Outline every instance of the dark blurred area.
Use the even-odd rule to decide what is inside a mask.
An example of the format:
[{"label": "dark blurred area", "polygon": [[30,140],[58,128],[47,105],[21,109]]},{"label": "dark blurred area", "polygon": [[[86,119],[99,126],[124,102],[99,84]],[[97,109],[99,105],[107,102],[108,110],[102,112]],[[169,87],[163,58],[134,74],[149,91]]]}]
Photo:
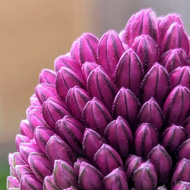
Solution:
[{"label": "dark blurred area", "polygon": [[54,59],[59,55],[67,53],[70,49],[72,42],[84,32],[92,32],[98,37],[108,30],[113,29],[119,32],[124,28],[130,16],[143,8],[151,7],[156,12],[158,16],[167,14],[170,12],[176,12],[181,15],[187,31],[190,32],[190,23],[189,14],[190,0],[184,0],[180,1],[174,0],[163,1],[123,0],[118,1],[112,0],[97,1],[95,0],[66,1],[56,0],[52,1],[46,0],[30,1],[18,0],[14,1],[8,0],[0,0],[0,74],[0,150],[0,189],[5,190],[5,179],[9,172],[8,170],[7,157],[9,152],[15,151],[14,140],[15,136],[19,131],[19,126],[20,120],[25,118],[25,111],[29,105],[29,98],[34,92],[35,85],[38,83],[38,76],[42,68],[49,68],[53,69]]}]

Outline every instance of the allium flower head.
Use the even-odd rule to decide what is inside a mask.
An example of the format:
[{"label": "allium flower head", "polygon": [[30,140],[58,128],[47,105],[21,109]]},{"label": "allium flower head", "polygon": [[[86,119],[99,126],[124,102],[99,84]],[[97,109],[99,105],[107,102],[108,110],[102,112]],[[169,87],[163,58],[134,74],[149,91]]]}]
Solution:
[{"label": "allium flower head", "polygon": [[9,153],[10,175],[7,179],[7,190],[14,190],[175,190],[190,189],[190,90],[189,39],[185,31],[183,24],[178,15],[170,14],[165,17],[157,18],[154,12],[150,9],[145,9],[133,15],[129,20],[124,30],[119,34],[111,29],[99,39],[86,32],[73,43],[70,52],[55,59],[54,67],[55,71],[43,69],[39,77],[39,83],[35,89],[35,93],[30,97],[31,104],[26,111],[26,118],[20,122],[20,132],[15,139],[17,152]]}]

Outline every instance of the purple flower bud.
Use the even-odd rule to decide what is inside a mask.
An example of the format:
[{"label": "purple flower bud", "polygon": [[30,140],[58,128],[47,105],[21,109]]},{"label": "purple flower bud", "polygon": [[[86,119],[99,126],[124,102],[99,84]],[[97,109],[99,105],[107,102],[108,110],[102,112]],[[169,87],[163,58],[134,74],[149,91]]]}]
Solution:
[{"label": "purple flower bud", "polygon": [[114,78],[114,74],[116,66],[121,56],[124,52],[124,49],[122,44],[117,33],[115,31],[111,30],[110,30],[102,36],[98,45],[98,57],[99,63],[108,73],[111,77],[112,78]]},{"label": "purple flower bud", "polygon": [[7,189],[12,188],[19,188],[19,183],[17,179],[15,178],[17,177],[8,176],[7,179]]},{"label": "purple flower bud", "polygon": [[56,130],[58,133],[63,139],[74,151],[75,152],[80,155],[84,155],[83,154],[81,146],[83,137],[83,133],[85,129],[85,128],[82,123],[77,120],[71,116],[64,116],[64,118],[60,120],[56,123]]},{"label": "purple flower bud", "polygon": [[53,164],[55,160],[62,160],[66,162],[72,166],[75,160],[76,160],[76,156],[74,152],[72,150],[59,136],[55,135],[48,140],[46,147],[46,153],[49,159]]},{"label": "purple flower bud", "polygon": [[92,62],[97,62],[97,53],[96,55],[98,44],[98,40],[94,35],[87,33],[85,33],[74,42],[71,48],[71,55],[75,60],[75,61],[81,65],[87,61]]},{"label": "purple flower bud", "polygon": [[19,147],[20,143],[25,142],[30,142],[30,138],[29,138],[26,136],[19,134],[17,134],[15,139],[15,143],[16,145],[17,151],[19,151]]},{"label": "purple flower bud", "polygon": [[143,163],[135,170],[134,175],[134,177],[133,178],[136,190],[155,190],[155,189],[157,185],[157,177],[154,166],[153,165],[150,161],[148,161]]},{"label": "purple flower bud", "polygon": [[138,156],[142,156],[142,157],[146,158],[148,154],[153,147],[158,144],[158,134],[156,129],[149,123],[142,123],[138,128],[135,133],[135,149]]},{"label": "purple flower bud", "polygon": [[148,71],[148,72],[144,77],[142,82],[141,87],[143,91],[143,100],[144,102],[148,100],[152,97],[159,103],[157,104],[162,104],[164,99],[167,95],[169,90],[170,84],[170,82],[168,74],[164,67],[157,63]]},{"label": "purple flower bud", "polygon": [[126,176],[124,172],[121,168],[117,168],[115,169],[110,173],[106,176],[104,177],[103,182],[105,189],[106,190],[128,190],[128,185],[126,180]]},{"label": "purple flower bud", "polygon": [[85,80],[86,82],[88,77],[90,75],[91,71],[97,68],[98,67],[99,67],[101,66],[97,64],[92,62],[85,62],[81,67],[81,72],[82,70],[83,77]]},{"label": "purple flower bud", "polygon": [[[123,164],[121,158],[117,152],[110,146],[105,144],[103,144],[100,148],[95,154],[94,157],[94,161],[101,172],[105,175],[109,174],[112,170],[119,167],[123,167]],[[109,163],[108,161],[109,159]]]},{"label": "purple flower bud", "polygon": [[138,113],[139,104],[138,100],[132,91],[123,87],[118,91],[118,92],[115,97],[113,104],[113,116],[116,117],[120,116],[126,120],[131,124],[136,122],[137,113]]},{"label": "purple flower bud", "polygon": [[190,117],[189,117],[184,121],[183,126],[185,128],[185,132],[186,132],[188,139],[190,136]]},{"label": "purple flower bud", "polygon": [[[40,182],[43,182],[43,180],[47,175],[51,175],[52,171],[52,169],[53,169],[51,164],[47,157],[43,154],[39,153],[37,153],[33,152],[35,153],[30,153],[29,157],[28,158],[28,162],[31,169],[33,173]],[[44,164],[41,164],[42,163]]]},{"label": "purple flower bud", "polygon": [[76,174],[79,175],[79,171],[81,163],[84,162],[89,163],[87,159],[81,157],[80,156],[74,164],[74,166],[73,166]]},{"label": "purple flower bud", "polygon": [[160,58],[160,62],[165,68],[169,73],[171,72],[178,67],[182,66],[187,65],[187,56],[185,52],[181,49],[180,48],[178,49],[171,49],[164,53]]},{"label": "purple flower bud", "polygon": [[163,53],[171,49],[180,48],[184,50],[187,55],[188,55],[189,51],[189,40],[187,35],[182,25],[177,23],[173,23],[169,28],[166,33],[164,37],[160,46],[161,50],[162,54]]},{"label": "purple flower bud", "polygon": [[135,155],[130,155],[125,162],[125,170],[127,177],[128,180],[132,178],[133,176],[134,171],[137,169],[137,166],[138,168],[143,161],[142,158]]},{"label": "purple flower bud", "polygon": [[41,150],[45,153],[46,153],[46,152],[45,148],[48,141],[51,136],[55,134],[56,133],[51,130],[47,128],[41,127],[37,127],[35,130],[34,136],[36,141],[38,144]]},{"label": "purple flower bud", "polygon": [[12,154],[11,152],[8,157],[9,159],[9,165],[13,167],[15,167],[17,165],[25,165],[25,163],[21,156],[19,152],[16,152]]},{"label": "purple flower bud", "polygon": [[179,67],[174,70],[173,71],[170,75],[170,79],[172,88],[176,87],[177,85],[181,85],[186,87],[189,88],[190,88],[190,67],[188,66],[182,66],[184,67]]},{"label": "purple flower bud", "polygon": [[100,171],[99,171],[93,166],[85,162],[82,162],[80,166],[79,173],[79,183],[82,189],[85,190],[102,190],[104,189],[102,185],[102,180],[103,176]]},{"label": "purple flower bud", "polygon": [[56,185],[61,189],[67,188],[71,186],[77,187],[77,177],[74,170],[67,162],[60,160],[56,160],[54,164],[53,177]]},{"label": "purple flower bud", "polygon": [[87,128],[86,127],[86,131],[85,129],[82,145],[83,143],[83,150],[85,154],[88,158],[90,158],[91,161],[93,161],[94,157],[94,155],[98,149],[102,146],[103,143],[105,143],[105,140],[95,131],[91,129]]},{"label": "purple flower bud", "polygon": [[158,180],[161,184],[165,184],[169,181],[170,173],[172,169],[172,160],[170,156],[164,148],[163,146],[159,145],[157,145],[152,149],[148,155],[148,157],[153,165],[154,165],[156,173],[157,173]]},{"label": "purple flower bud", "polygon": [[64,55],[57,57],[54,62],[54,67],[56,72],[58,72],[62,67],[70,69],[71,70],[75,72],[73,73],[77,73],[80,77],[81,75],[81,68],[80,66],[74,59],[67,55]]},{"label": "purple flower bud", "polygon": [[130,150],[133,143],[133,136],[128,124],[120,115],[117,119],[108,124],[108,125],[105,130],[105,135],[107,142],[108,140],[109,145],[111,145],[114,149],[118,151],[118,152],[123,158],[127,158],[129,151]]},{"label": "purple flower bud", "polygon": [[176,164],[172,178],[171,182],[173,185],[177,182],[182,180],[183,181],[190,182],[190,174],[189,176],[190,170],[190,160],[185,158],[182,159]]},{"label": "purple flower bud", "polygon": [[80,87],[83,87],[83,81],[81,77],[76,73],[75,73],[70,69],[63,67],[62,67],[57,74],[56,82],[56,86],[57,94],[64,100],[67,94],[68,90],[76,85]]},{"label": "purple flower bud", "polygon": [[42,110],[43,117],[46,122],[51,128],[55,128],[55,124],[58,120],[63,118],[63,116],[68,115],[69,115],[69,114],[68,110],[63,107],[62,106],[51,99],[48,99],[43,103]]},{"label": "purple flower bud", "polygon": [[47,69],[43,69],[40,74],[39,77],[39,83],[45,83],[53,85],[55,85],[56,75],[54,71]]},{"label": "purple flower bud", "polygon": [[66,98],[66,100],[65,100],[70,111],[72,115],[78,119],[81,119],[82,113],[82,111],[87,102],[91,99],[90,98],[86,91],[83,89],[77,86],[76,86],[72,88],[68,91]]},{"label": "purple flower bud", "polygon": [[187,88],[180,85],[179,85],[173,89],[168,96],[165,101],[163,108],[163,112],[165,115],[168,123],[171,123],[179,125],[183,122],[190,109],[190,92]]},{"label": "purple flower bud", "polygon": [[161,19],[160,20],[159,25],[160,35],[161,43],[162,41],[163,40],[166,33],[169,28],[173,23],[178,23],[176,24],[182,25],[182,22],[179,16],[180,15],[174,14],[168,14],[168,15]]},{"label": "purple flower bud", "polygon": [[129,89],[134,92],[135,95],[139,95],[139,90],[140,82],[142,79],[144,73],[143,68],[143,67],[139,58],[135,52],[131,49],[130,49],[124,53],[120,59],[116,68],[115,75],[116,84],[117,84],[119,88],[124,87]]},{"label": "purple flower bud", "polygon": [[117,89],[115,85],[107,74],[99,67],[95,69],[90,73],[90,74],[87,80],[87,86],[89,93],[91,97],[95,97],[97,98],[104,103],[107,108],[107,109],[111,111],[112,105]]},{"label": "purple flower bud", "polygon": [[151,37],[157,42],[159,41],[159,32],[158,28],[157,19],[155,13],[150,9],[144,9],[142,10],[131,17],[128,22],[125,28],[125,42],[129,45],[131,46],[135,38],[136,37],[143,34],[148,35]]},{"label": "purple flower bud", "polygon": [[29,166],[27,165],[16,165],[15,168],[15,173],[18,180],[20,181],[22,176],[23,175],[27,173],[32,173],[32,172]]},{"label": "purple flower bud", "polygon": [[180,159],[185,158],[190,159],[190,150],[189,152],[190,146],[190,138],[189,138],[181,144],[178,151],[178,159]]},{"label": "purple flower bud", "polygon": [[143,35],[136,37],[132,46],[133,50],[136,52],[139,57],[141,61],[145,71],[147,71],[152,67],[154,63],[158,61],[159,55],[158,47],[157,46],[154,41],[150,36],[146,35]]},{"label": "purple flower bud", "polygon": [[112,119],[112,118],[109,112],[103,104],[95,97],[92,100],[87,103],[83,110],[83,118],[86,123],[87,126],[92,129],[98,132],[102,135],[104,134],[104,131],[107,125]]},{"label": "purple flower bud", "polygon": [[43,190],[60,190],[56,185],[54,181],[53,176],[46,176],[43,183]]},{"label": "purple flower bud", "polygon": [[36,106],[40,106],[40,104],[38,100],[38,99],[34,93],[30,98],[30,101],[31,105]]},{"label": "purple flower bud", "polygon": [[37,180],[33,174],[24,174],[21,179],[20,184],[20,189],[23,190],[30,190],[28,189],[37,190],[42,190],[42,184]]},{"label": "purple flower bud", "polygon": [[20,123],[20,132],[21,134],[26,136],[30,138],[33,138],[34,136],[33,132],[34,134],[34,130],[30,125],[28,121],[29,120],[22,120]]},{"label": "purple flower bud", "polygon": [[155,98],[151,98],[151,99],[143,104],[138,114],[139,122],[142,123],[150,123],[154,126],[159,130],[160,130],[163,124],[164,120],[164,116],[162,111],[160,107],[154,99]]},{"label": "purple flower bud", "polygon": [[173,152],[176,151],[176,150],[181,143],[186,139],[186,134],[184,128],[180,126],[174,125],[170,125],[172,126],[167,127],[162,134],[162,144],[169,152]]},{"label": "purple flower bud", "polygon": [[190,183],[188,182],[182,181],[180,181],[176,183],[172,189],[173,190],[190,190]]},{"label": "purple flower bud", "polygon": [[40,102],[41,106],[45,100],[46,101],[49,97],[55,97],[56,99],[57,95],[56,90],[54,86],[50,84],[42,83],[43,84],[38,84],[35,89],[35,93],[37,98],[38,98],[38,101]]}]

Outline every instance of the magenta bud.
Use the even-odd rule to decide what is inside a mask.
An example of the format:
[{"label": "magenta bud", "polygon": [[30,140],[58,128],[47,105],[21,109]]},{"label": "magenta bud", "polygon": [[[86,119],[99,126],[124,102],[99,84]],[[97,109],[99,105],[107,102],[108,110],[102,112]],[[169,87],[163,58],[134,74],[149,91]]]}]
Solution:
[{"label": "magenta bud", "polygon": [[177,182],[182,181],[190,182],[190,174],[189,176],[190,170],[190,160],[185,158],[182,159],[176,164],[173,174],[171,182],[173,185]]},{"label": "magenta bud", "polygon": [[139,122],[142,123],[150,123],[154,126],[159,130],[161,129],[164,121],[164,116],[162,111],[160,107],[154,99],[155,98],[151,98],[151,99],[144,103],[141,108],[138,114]]},{"label": "magenta bud", "polygon": [[128,185],[126,180],[126,176],[124,172],[121,168],[117,168],[115,169],[110,173],[106,176],[104,177],[103,182],[105,190],[128,190]]},{"label": "magenta bud", "polygon": [[152,96],[158,103],[158,104],[162,104],[163,102],[163,101],[167,95],[169,90],[170,84],[169,76],[167,72],[164,68],[164,67],[157,63],[147,72],[147,73],[144,77],[142,83],[141,82],[141,87],[143,91],[143,100],[144,102],[149,100]]},{"label": "magenta bud", "polygon": [[190,136],[190,117],[186,117],[188,118],[184,121],[183,126],[185,128],[185,132],[186,132],[188,139]]},{"label": "magenta bud", "polygon": [[184,67],[179,67],[174,70],[173,71],[170,75],[170,79],[172,88],[176,87],[177,85],[181,85],[185,87],[190,88],[190,67],[188,66],[182,66]]},{"label": "magenta bud", "polygon": [[[103,144],[98,150],[95,154],[94,157],[94,161],[101,172],[105,175],[109,174],[112,170],[119,167],[123,167],[123,164],[120,155],[110,146],[106,144]],[[109,159],[109,163],[108,161]]]},{"label": "magenta bud", "polygon": [[135,155],[130,155],[125,162],[125,170],[128,181],[130,179],[132,179],[134,171],[138,168],[143,161],[143,160],[142,158]]},{"label": "magenta bud", "polygon": [[116,83],[119,88],[124,87],[130,89],[135,95],[139,95],[139,89],[140,83],[144,74],[143,67],[139,58],[135,52],[131,49],[130,49],[124,53],[121,57],[116,68],[115,75],[115,77]]},{"label": "magenta bud", "polygon": [[87,103],[84,108],[83,111],[82,115],[85,122],[88,127],[98,132],[102,135],[104,134],[104,131],[107,125],[112,119],[112,118],[109,112],[103,104],[95,97],[90,101],[88,102]]},{"label": "magenta bud", "polygon": [[25,163],[21,156],[19,152],[15,152],[13,153],[9,153],[8,157],[9,163],[10,166],[15,167],[17,165],[25,165]]},{"label": "magenta bud", "polygon": [[150,36],[146,35],[142,35],[137,37],[136,37],[132,46],[133,50],[136,52],[140,59],[145,71],[147,71],[152,67],[154,63],[158,61],[159,55],[159,53],[158,48],[154,41]]},{"label": "magenta bud", "polygon": [[147,161],[143,163],[135,170],[133,178],[136,190],[155,190],[155,189],[157,185],[157,177],[154,166],[153,165],[150,161]]},{"label": "magenta bud", "polygon": [[142,10],[131,17],[128,22],[125,28],[125,42],[129,45],[131,46],[135,38],[135,37],[139,36],[143,34],[148,35],[152,38],[153,38],[155,42],[159,42],[159,33],[157,19],[155,13],[150,9],[144,9]]},{"label": "magenta bud", "polygon": [[49,159],[53,164],[55,160],[62,160],[66,162],[72,166],[73,164],[76,159],[76,155],[75,154],[72,150],[59,136],[55,135],[53,135],[48,141],[46,147],[46,153]]},{"label": "magenta bud", "polygon": [[95,167],[88,163],[84,162],[83,161],[80,165],[79,174],[79,184],[83,190],[102,190],[104,189],[102,183],[103,176],[100,171],[95,168]]},{"label": "magenta bud", "polygon": [[81,77],[76,73],[72,70],[64,67],[62,67],[57,74],[56,83],[56,87],[57,93],[64,101],[65,99],[65,98],[69,89],[77,85],[77,86],[82,87],[83,87],[83,81]]},{"label": "magenta bud", "polygon": [[105,143],[105,141],[101,135],[100,135],[95,131],[91,129],[87,128],[85,130],[82,145],[83,143],[83,150],[85,154],[88,158],[90,158],[91,161],[93,161],[94,157],[94,155],[98,149],[102,146],[103,143]]},{"label": "magenta bud", "polygon": [[7,179],[7,189],[12,188],[19,188],[19,181],[15,178],[17,177],[8,176]]},{"label": "magenta bud", "polygon": [[163,113],[165,114],[167,122],[173,124],[179,125],[182,124],[182,123],[186,117],[190,109],[190,92],[187,88],[180,85],[178,85],[172,90],[166,99],[163,108]]},{"label": "magenta bud", "polygon": [[58,120],[63,118],[65,115],[69,115],[69,114],[68,110],[63,107],[59,104],[53,100],[52,99],[48,99],[43,103],[42,110],[43,117],[46,122],[51,128],[55,128],[55,124]]},{"label": "magenta bud", "polygon": [[87,102],[91,99],[90,98],[86,91],[83,89],[77,86],[76,86],[72,88],[68,91],[68,92],[65,100],[68,107],[72,115],[78,119],[81,119],[82,115],[82,111]]},{"label": "magenta bud", "polygon": [[185,31],[183,26],[182,25],[177,23],[173,23],[168,29],[162,41],[160,46],[161,48],[161,52],[163,53],[171,49],[180,48],[184,50],[187,55],[188,55],[189,51],[189,40],[187,35]]},{"label": "magenta bud", "polygon": [[[33,152],[32,154],[31,152],[28,158],[28,162],[31,169],[33,173],[40,182],[43,182],[43,180],[47,175],[51,175],[52,171],[52,169],[53,169],[51,164],[47,157],[44,154],[38,153]],[[44,164],[41,164],[42,163]]]},{"label": "magenta bud", "polygon": [[45,83],[53,85],[55,85],[56,75],[57,74],[53,71],[48,69],[43,69],[40,74],[39,77],[39,83]]},{"label": "magenta bud", "polygon": [[[187,65],[187,56],[185,52],[183,51],[185,50],[183,50],[179,48],[180,49],[171,49],[164,53],[160,58],[160,62],[165,68],[169,73],[171,72],[178,67],[180,67],[186,65]],[[173,81],[170,82],[173,84]]]},{"label": "magenta bud", "polygon": [[67,162],[60,160],[56,160],[54,164],[53,177],[56,185],[61,189],[67,188],[71,186],[77,187],[77,178],[76,174],[74,170]]},{"label": "magenta bud", "polygon": [[89,93],[91,97],[95,97],[97,98],[104,103],[108,110],[111,111],[112,105],[117,89],[115,85],[109,76],[99,67],[95,69],[90,73],[90,74],[87,80],[87,86]]},{"label": "magenta bud", "polygon": [[47,123],[44,121],[43,117],[42,112],[36,109],[33,110],[27,114],[27,119],[29,122],[29,123],[32,128],[33,129],[34,129],[38,126],[44,127],[48,127]]},{"label": "magenta bud", "polygon": [[20,123],[20,132],[21,134],[26,136],[30,138],[31,140],[34,136],[34,130],[30,125],[28,121],[29,120],[22,120]]},{"label": "magenta bud", "polygon": [[168,15],[164,17],[161,19],[160,20],[159,25],[160,35],[160,39],[163,40],[166,33],[170,26],[174,23],[176,23],[180,25],[183,25],[179,15],[175,14],[168,14]]},{"label": "magenta bud", "polygon": [[81,163],[84,162],[89,163],[88,160],[82,157],[79,157],[75,163],[74,162],[74,166],[73,166],[76,174],[79,175],[79,171]]},{"label": "magenta bud", "polygon": [[173,190],[190,190],[190,183],[188,182],[182,181],[180,181],[176,183],[172,189]]},{"label": "magenta bud", "polygon": [[67,68],[71,70],[75,73],[76,73],[81,76],[81,68],[79,64],[77,63],[76,62],[74,59],[67,55],[62,55],[58,57],[57,57],[54,62],[54,67],[56,72],[58,72],[62,67]]},{"label": "magenta bud", "polygon": [[70,116],[64,116],[63,119],[59,120],[56,124],[56,130],[58,133],[63,139],[74,151],[75,152],[80,155],[83,155],[82,147],[82,143],[83,135],[85,128],[82,123],[75,119],[74,117]]},{"label": "magenta bud", "polygon": [[162,134],[162,144],[169,152],[173,152],[177,150],[178,146],[181,145],[182,142],[185,141],[186,137],[186,134],[184,128],[180,126],[174,125],[170,125],[172,126],[167,127]]},{"label": "magenta bud", "polygon": [[27,173],[32,173],[32,172],[29,166],[27,165],[16,165],[15,168],[15,173],[18,180],[20,181],[22,176],[23,175]]},{"label": "magenta bud", "polygon": [[41,150],[45,153],[46,153],[46,152],[45,148],[48,141],[51,136],[55,134],[56,133],[51,130],[47,128],[41,127],[37,127],[35,130],[34,136],[37,143]]},{"label": "magenta bud", "polygon": [[38,99],[34,93],[30,98],[30,101],[31,105],[36,106],[40,106],[40,104],[38,100]]},{"label": "magenta bud", "polygon": [[142,123],[137,129],[135,133],[135,147],[137,155],[146,158],[151,149],[158,144],[158,133],[156,129],[149,123]]},{"label": "magenta bud", "polygon": [[30,138],[29,138],[26,136],[19,134],[17,134],[15,139],[15,143],[16,145],[17,151],[19,151],[19,147],[20,143],[25,142],[30,142]]},{"label": "magenta bud", "polygon": [[81,72],[82,70],[83,77],[85,80],[86,82],[87,80],[87,79],[91,72],[92,71],[98,67],[99,67],[101,66],[93,62],[85,62],[81,67]]},{"label": "magenta bud", "polygon": [[38,84],[35,89],[35,93],[37,98],[38,98],[38,101],[40,102],[41,106],[45,100],[46,101],[49,97],[55,97],[56,99],[57,95],[56,90],[54,86],[50,84],[42,83],[43,84]]},{"label": "magenta bud", "polygon": [[126,120],[131,124],[135,123],[137,119],[136,119],[138,111],[139,105],[138,99],[136,97],[132,91],[123,87],[118,91],[118,92],[115,97],[113,104],[112,111],[113,109],[113,115],[115,118],[119,116],[120,116]]},{"label": "magenta bud", "polygon": [[152,149],[148,155],[148,157],[152,164],[154,165],[156,173],[157,173],[158,181],[162,184],[167,184],[168,180],[169,182],[170,175],[172,168],[172,160],[170,156],[167,152],[163,146],[159,145],[157,145]]},{"label": "magenta bud", "polygon": [[54,181],[53,176],[46,176],[43,183],[43,190],[60,190],[56,185]]},{"label": "magenta bud", "polygon": [[127,158],[132,145],[133,145],[133,136],[129,126],[127,122],[120,116],[115,120],[114,120],[110,123],[108,125],[105,130],[105,136],[108,143],[110,145],[116,150],[117,150],[120,155],[124,158]]},{"label": "magenta bud", "polygon": [[23,175],[20,182],[20,189],[23,190],[30,190],[28,189],[37,190],[42,190],[43,186],[42,188],[42,183],[39,182],[33,174],[27,174],[27,173]]},{"label": "magenta bud", "polygon": [[190,150],[189,152],[190,146],[190,138],[187,139],[187,140],[182,143],[179,147],[178,154],[178,159],[180,159],[185,158],[190,159]]},{"label": "magenta bud", "polygon": [[122,44],[117,33],[114,31],[113,30],[109,30],[108,32],[103,35],[99,42],[98,47],[98,57],[99,63],[107,72],[113,79],[116,66],[121,56],[124,52],[124,49]]},{"label": "magenta bud", "polygon": [[96,51],[97,53],[98,42],[99,42],[97,38],[93,35],[89,33],[85,33],[80,37],[72,44],[71,51],[71,55],[74,59],[75,61],[81,65],[86,62],[88,61],[91,62],[97,62],[97,56]]}]

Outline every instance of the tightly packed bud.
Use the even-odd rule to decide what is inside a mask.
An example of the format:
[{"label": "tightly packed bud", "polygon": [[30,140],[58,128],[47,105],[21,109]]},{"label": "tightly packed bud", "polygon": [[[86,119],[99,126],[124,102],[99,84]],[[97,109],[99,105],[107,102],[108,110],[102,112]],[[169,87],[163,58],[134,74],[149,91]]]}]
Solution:
[{"label": "tightly packed bud", "polygon": [[154,12],[150,9],[144,9],[130,18],[126,26],[119,34],[115,30],[110,30],[102,36],[99,41],[93,34],[85,33],[73,43],[70,52],[55,59],[54,64],[54,70],[43,69],[39,76],[39,83],[35,89],[35,93],[30,98],[30,105],[26,111],[26,118],[20,122],[20,134],[16,135],[15,142],[17,152],[9,154],[10,175],[7,179],[7,190],[14,190],[180,190],[184,189],[190,190],[190,65],[189,40],[183,24],[178,15],[172,14],[157,18]]}]

